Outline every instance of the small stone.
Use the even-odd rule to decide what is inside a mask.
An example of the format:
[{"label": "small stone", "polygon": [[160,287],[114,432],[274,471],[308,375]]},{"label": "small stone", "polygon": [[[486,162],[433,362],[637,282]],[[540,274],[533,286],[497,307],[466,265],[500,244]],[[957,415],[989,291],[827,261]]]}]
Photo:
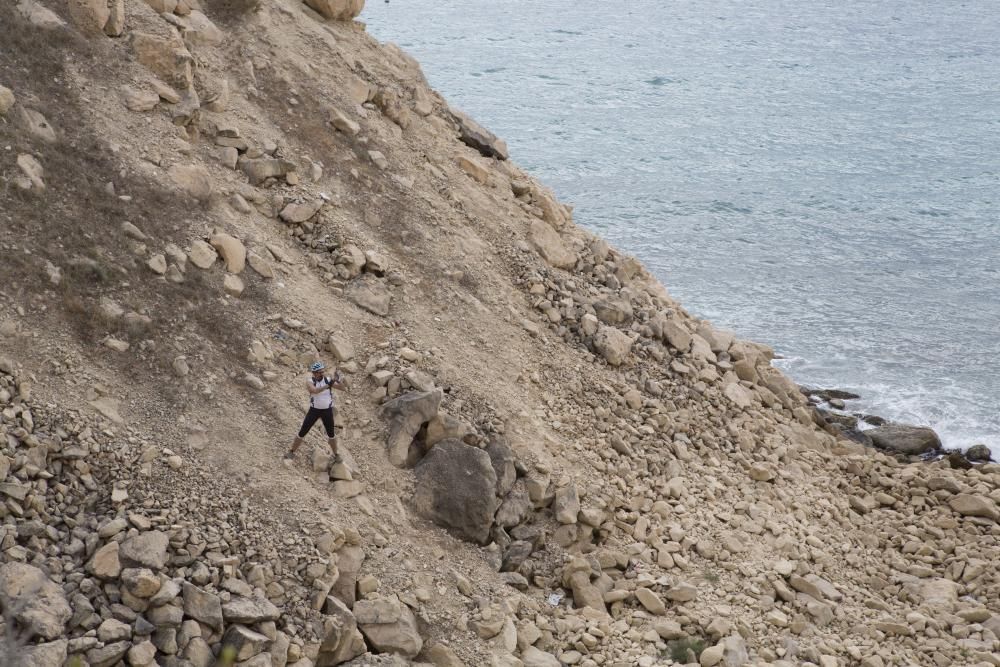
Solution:
[{"label": "small stone", "polygon": [[218,254],[210,244],[200,239],[198,239],[192,242],[188,255],[191,262],[197,267],[201,269],[210,269],[218,258]]},{"label": "small stone", "polygon": [[240,278],[240,277],[230,273],[227,273],[224,278],[223,287],[225,292],[231,296],[238,297],[242,294],[245,288],[245,284]]},{"label": "small stone", "polygon": [[147,265],[152,271],[158,275],[164,275],[168,268],[166,259],[163,254],[155,254],[148,260]]},{"label": "small stone", "polygon": [[662,616],[667,612],[664,604],[658,596],[647,588],[638,588],[635,592],[636,597],[646,610],[654,614]]},{"label": "small stone", "polygon": [[376,150],[369,150],[368,153],[370,159],[379,169],[384,170],[388,169],[389,164],[384,154]]},{"label": "small stone", "polygon": [[8,88],[0,84],[0,116],[5,116],[13,106],[16,100],[13,92]]}]

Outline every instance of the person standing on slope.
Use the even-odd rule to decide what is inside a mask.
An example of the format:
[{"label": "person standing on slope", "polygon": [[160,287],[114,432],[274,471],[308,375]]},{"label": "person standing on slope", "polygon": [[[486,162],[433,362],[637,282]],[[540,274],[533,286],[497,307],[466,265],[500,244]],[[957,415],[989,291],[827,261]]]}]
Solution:
[{"label": "person standing on slope", "polygon": [[334,400],[332,389],[344,390],[346,387],[339,371],[335,372],[333,379],[324,375],[325,366],[322,362],[318,361],[310,365],[311,377],[308,381],[306,387],[310,395],[310,406],[298,434],[295,438],[290,449],[284,456],[284,460],[291,460],[305,437],[317,421],[321,420],[328,436],[328,443],[333,455],[333,463],[342,461],[338,451],[335,429],[333,407]]}]

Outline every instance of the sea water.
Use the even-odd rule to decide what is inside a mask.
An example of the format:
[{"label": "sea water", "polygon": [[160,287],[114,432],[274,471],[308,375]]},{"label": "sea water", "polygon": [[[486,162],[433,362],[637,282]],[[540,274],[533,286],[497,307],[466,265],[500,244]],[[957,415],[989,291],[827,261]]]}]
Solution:
[{"label": "sea water", "polygon": [[785,358],[779,364],[800,384],[851,390],[863,396],[847,409],[936,428],[949,448],[985,442],[1000,459],[1000,5],[993,0],[957,2],[836,0],[625,0],[615,3],[561,0],[369,0],[362,18],[376,38],[397,43],[417,58],[432,86],[508,142],[513,159],[553,188],[562,200],[575,205],[575,220],[643,261],[688,310],[744,337],[769,343]]}]

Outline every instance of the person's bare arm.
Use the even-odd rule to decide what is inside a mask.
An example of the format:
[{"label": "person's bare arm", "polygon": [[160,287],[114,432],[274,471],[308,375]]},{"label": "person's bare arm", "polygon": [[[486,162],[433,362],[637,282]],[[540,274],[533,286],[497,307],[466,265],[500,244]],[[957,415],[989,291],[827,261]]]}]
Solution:
[{"label": "person's bare arm", "polygon": [[315,395],[320,393],[326,390],[326,385],[316,386],[310,381],[307,381],[307,387],[308,391],[311,395]]}]

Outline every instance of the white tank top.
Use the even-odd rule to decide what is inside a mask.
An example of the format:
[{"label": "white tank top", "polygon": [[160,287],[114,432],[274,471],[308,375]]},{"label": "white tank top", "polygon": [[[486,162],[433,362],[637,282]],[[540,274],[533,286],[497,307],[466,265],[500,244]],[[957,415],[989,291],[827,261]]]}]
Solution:
[{"label": "white tank top", "polygon": [[[330,408],[333,404],[333,396],[332,391],[328,385],[323,392],[311,395],[310,406],[314,408],[324,410]],[[309,378],[314,387],[321,386],[329,381],[329,378],[324,377],[317,381]]]}]

